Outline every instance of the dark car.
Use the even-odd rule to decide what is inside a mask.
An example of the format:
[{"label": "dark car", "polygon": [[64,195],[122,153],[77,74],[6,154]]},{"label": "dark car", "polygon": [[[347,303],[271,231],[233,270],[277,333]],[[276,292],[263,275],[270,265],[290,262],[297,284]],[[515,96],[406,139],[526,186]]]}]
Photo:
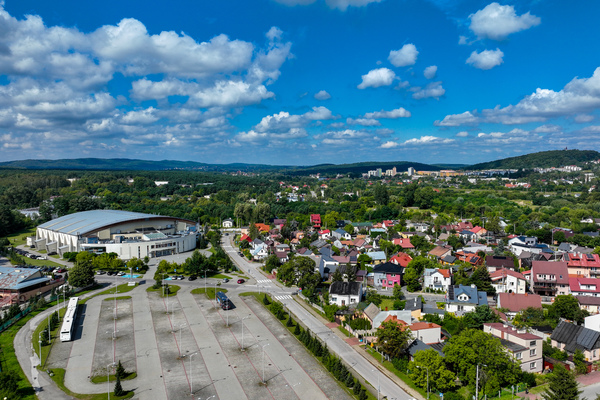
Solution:
[{"label": "dark car", "polygon": [[238,279],[237,283],[240,284],[242,284],[246,281],[243,279]]},{"label": "dark car", "polygon": [[193,275],[192,275],[188,277],[188,281],[192,281],[197,279],[197,276]]}]

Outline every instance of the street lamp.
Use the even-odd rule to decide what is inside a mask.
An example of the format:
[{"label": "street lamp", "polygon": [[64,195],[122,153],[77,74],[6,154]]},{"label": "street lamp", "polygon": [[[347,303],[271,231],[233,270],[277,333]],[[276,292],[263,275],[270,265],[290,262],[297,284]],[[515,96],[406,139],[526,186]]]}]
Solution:
[{"label": "street lamp", "polygon": [[193,378],[192,361],[192,357],[197,354],[198,354],[198,352],[194,352],[189,356],[190,362],[190,387],[191,395],[193,395]]},{"label": "street lamp", "polygon": [[377,374],[378,381],[377,388],[377,400],[381,399],[380,398],[380,374],[378,369],[377,371],[373,369],[372,372],[376,372]]},{"label": "street lamp", "polygon": [[217,290],[216,292],[217,287],[217,283],[215,283],[214,291],[215,293],[215,308],[217,308]]},{"label": "street lamp", "polygon": [[114,318],[116,321],[117,317],[117,303],[116,299],[118,290],[117,277],[117,275],[115,275],[115,285],[114,302]]},{"label": "street lamp", "polygon": [[245,351],[244,344],[244,320],[250,317],[251,316],[247,316],[241,319],[242,329],[242,343],[241,350],[244,351]]},{"label": "street lamp", "polygon": [[269,343],[268,343],[262,346],[262,383],[265,384],[265,363],[264,359],[265,351],[265,347],[269,346]]},{"label": "street lamp", "polygon": [[114,362],[112,363],[107,365],[107,392],[108,400],[110,400],[110,378],[109,380],[110,367],[114,366],[115,365]]},{"label": "street lamp", "polygon": [[42,348],[41,331],[39,334],[39,341],[38,339],[39,347],[39,352],[40,362],[40,366],[42,366]]},{"label": "street lamp", "polygon": [[[425,366],[427,374],[427,399],[429,399],[429,371],[428,366]],[[417,365],[416,367],[420,369],[422,369],[422,367]]]}]

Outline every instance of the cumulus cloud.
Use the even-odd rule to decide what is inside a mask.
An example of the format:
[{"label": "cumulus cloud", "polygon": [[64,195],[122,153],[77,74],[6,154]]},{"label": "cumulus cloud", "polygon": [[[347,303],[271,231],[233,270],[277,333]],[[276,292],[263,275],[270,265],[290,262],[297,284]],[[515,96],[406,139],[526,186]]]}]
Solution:
[{"label": "cumulus cloud", "polygon": [[363,116],[366,118],[386,118],[390,119],[405,118],[411,117],[411,113],[402,107],[398,107],[400,108],[388,111],[383,110],[374,112],[367,113]]},{"label": "cumulus cloud", "polygon": [[348,125],[352,125],[373,126],[380,126],[381,124],[378,120],[370,118],[359,118],[355,119],[351,118],[347,118],[346,122]]},{"label": "cumulus cloud", "polygon": [[585,114],[581,114],[576,116],[575,116],[574,120],[578,123],[585,123],[590,122],[594,120],[594,116]]},{"label": "cumulus cloud", "polygon": [[540,24],[541,20],[539,17],[532,15],[528,12],[518,16],[513,6],[505,5],[500,5],[495,1],[484,8],[469,16],[470,21],[470,29],[480,38],[487,38],[495,40],[503,40],[510,34],[525,30]]},{"label": "cumulus cloud", "polygon": [[526,96],[516,104],[503,107],[498,106],[492,109],[486,109],[479,113],[466,112],[461,114],[447,116],[441,121],[436,121],[434,125],[443,126],[473,125],[480,122],[505,124],[510,125],[534,122],[544,122],[551,118],[570,117],[585,114],[600,107],[600,66],[594,72],[590,78],[574,78],[560,91],[539,88],[533,93]]},{"label": "cumulus cloud", "polygon": [[465,131],[461,131],[456,134],[457,137],[468,137],[469,135],[469,133]]},{"label": "cumulus cloud", "polygon": [[452,127],[466,125],[473,125],[477,123],[479,119],[472,113],[467,111],[460,114],[447,115],[442,121],[436,120],[433,125],[437,126]]},{"label": "cumulus cloud", "polygon": [[412,97],[415,99],[434,98],[438,99],[445,94],[445,90],[442,86],[442,82],[441,81],[437,82],[432,82],[428,84],[425,88],[418,89],[413,93]]},{"label": "cumulus cloud", "polygon": [[496,50],[484,50],[479,53],[474,50],[466,61],[467,64],[470,64],[476,68],[484,70],[488,70],[503,63],[503,58],[504,54],[501,50],[497,48]]},{"label": "cumulus cloud", "polygon": [[424,77],[427,79],[431,79],[435,78],[437,71],[438,67],[434,65],[425,68],[424,73]]},{"label": "cumulus cloud", "polygon": [[314,97],[316,100],[320,100],[322,101],[327,100],[331,98],[331,96],[327,91],[323,90],[321,90],[314,95]]},{"label": "cumulus cloud", "polygon": [[369,71],[366,75],[362,75],[362,82],[356,87],[359,89],[364,89],[370,87],[376,88],[378,87],[391,85],[396,76],[394,72],[387,68],[380,68]]},{"label": "cumulus cloud", "polygon": [[403,146],[417,146],[439,144],[449,144],[455,142],[455,139],[437,137],[433,136],[426,135],[419,138],[412,138],[400,143],[399,142],[389,141],[384,143],[379,147],[386,149],[398,147]]},{"label": "cumulus cloud", "polygon": [[402,48],[398,50],[394,50],[390,51],[388,58],[391,64],[397,67],[402,67],[416,64],[417,57],[419,53],[416,48],[415,44],[405,44]]}]

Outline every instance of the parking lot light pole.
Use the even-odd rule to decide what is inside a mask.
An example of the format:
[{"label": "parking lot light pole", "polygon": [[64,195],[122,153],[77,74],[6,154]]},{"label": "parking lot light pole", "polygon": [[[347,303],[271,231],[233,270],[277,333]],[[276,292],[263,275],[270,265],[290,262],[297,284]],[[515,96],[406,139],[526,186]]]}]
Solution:
[{"label": "parking lot light pole", "polygon": [[242,345],[241,350],[244,351],[245,351],[244,344],[244,320],[250,317],[251,316],[247,316],[241,319],[242,329]]},{"label": "parking lot light pole", "polygon": [[214,287],[215,295],[215,308],[217,308],[217,290],[216,292],[217,287],[217,283],[215,283],[215,289]]},{"label": "parking lot light pole", "polygon": [[186,326],[185,324],[181,324],[179,330],[179,355],[181,358],[181,336],[182,328]]},{"label": "parking lot light pole", "polygon": [[40,366],[42,366],[42,348],[41,331],[39,334],[39,341],[38,339],[39,347],[39,352],[40,362]]},{"label": "parking lot light pole", "polygon": [[114,362],[112,363],[107,365],[107,392],[108,400],[110,400],[110,382],[109,377],[110,371],[110,367],[114,366]]},{"label": "parking lot light pole", "polygon": [[269,343],[268,343],[262,346],[262,383],[265,384],[265,363],[264,359],[265,351],[265,347],[269,346]]},{"label": "parking lot light pole", "polygon": [[190,363],[190,390],[192,396],[193,394],[193,372],[192,365],[193,367],[192,361],[192,357],[197,354],[199,353],[197,352],[194,353],[189,355]]}]

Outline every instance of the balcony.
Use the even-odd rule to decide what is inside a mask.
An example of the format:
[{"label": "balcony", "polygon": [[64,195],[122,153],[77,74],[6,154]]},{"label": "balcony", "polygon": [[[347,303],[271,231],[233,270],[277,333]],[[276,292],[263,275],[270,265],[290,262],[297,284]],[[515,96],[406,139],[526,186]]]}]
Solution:
[{"label": "balcony", "polygon": [[538,282],[556,283],[556,278],[536,278],[535,281]]}]

